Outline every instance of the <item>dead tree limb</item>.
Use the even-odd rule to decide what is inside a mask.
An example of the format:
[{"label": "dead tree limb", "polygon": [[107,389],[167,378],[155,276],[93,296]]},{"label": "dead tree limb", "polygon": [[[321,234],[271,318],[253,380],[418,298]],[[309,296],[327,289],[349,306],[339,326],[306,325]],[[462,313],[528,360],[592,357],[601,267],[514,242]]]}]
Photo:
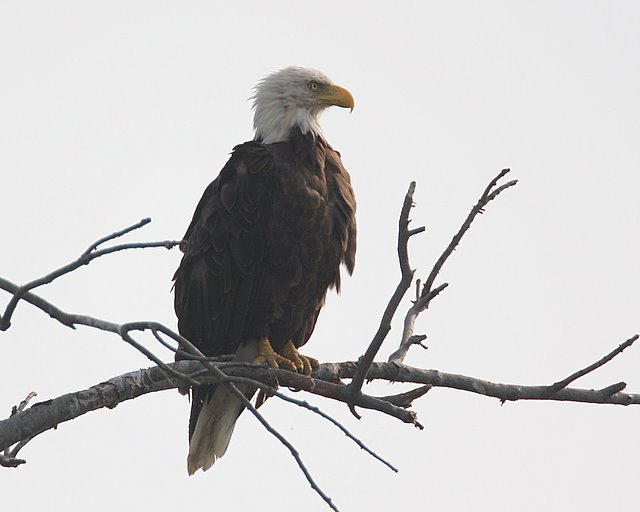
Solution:
[{"label": "dead tree limb", "polygon": [[411,182],[403,203],[399,220],[398,238],[397,249],[401,273],[401,278],[384,312],[378,329],[364,355],[359,359],[357,372],[348,388],[347,394],[351,397],[350,408],[353,415],[360,419],[359,415],[355,410],[355,403],[361,396],[361,391],[368,371],[391,327],[391,322],[399,305],[410,286],[415,272],[411,267],[409,259],[408,243],[411,236],[423,232],[426,228],[420,227],[409,231],[409,216],[411,209],[414,205],[413,199],[416,183]]},{"label": "dead tree limb", "polygon": [[[640,405],[640,394],[625,393],[618,389],[626,383],[616,383],[599,390],[565,387],[558,389],[556,384],[531,386],[497,383],[473,377],[389,363],[372,363],[367,376],[369,380],[422,384],[416,390],[361,402],[356,405],[388,414],[388,409],[378,406],[381,401],[402,409],[432,388],[450,388],[495,398],[502,402],[523,400],[564,401],[598,404],[625,405]],[[86,389],[41,402],[0,421],[0,450],[5,450],[15,444],[35,436],[88,412],[102,408],[113,408],[120,403],[150,393],[176,388],[183,384],[183,380],[167,373],[163,367],[155,366],[118,376]],[[351,379],[357,374],[357,362],[324,363],[310,376],[243,363],[217,362],[210,359],[209,364],[216,366],[230,382],[242,382],[246,379],[275,391],[278,385],[315,394],[347,403],[351,399],[342,380]],[[177,373],[188,376],[198,384],[219,383],[219,378],[208,371],[208,367],[201,361],[192,360],[167,364]],[[592,366],[592,371],[609,361],[640,338],[636,334]],[[297,405],[302,406],[301,401],[290,399]]]},{"label": "dead tree limb", "polygon": [[[240,383],[254,386],[268,396],[274,396],[314,412],[338,427],[360,447],[395,471],[393,466],[366,446],[335,419],[303,400],[298,400],[277,391],[280,386],[301,390],[345,403],[359,419],[355,406],[377,411],[422,429],[415,412],[410,410],[413,401],[423,396],[431,389],[440,387],[462,390],[495,398],[501,401],[544,400],[625,405],[640,404],[640,394],[623,393],[627,383],[618,382],[598,390],[568,387],[573,382],[603,366],[635,342],[640,336],[633,336],[596,362],[550,385],[528,386],[492,382],[472,377],[412,367],[402,364],[410,346],[422,345],[426,336],[414,334],[415,321],[437,295],[449,285],[444,283],[434,287],[435,280],[473,221],[498,194],[516,184],[515,180],[499,185],[499,181],[510,171],[506,169],[493,179],[432,268],[425,282],[416,281],[416,298],[406,315],[399,349],[384,363],[374,361],[391,327],[391,322],[415,275],[409,260],[408,241],[414,235],[424,231],[424,227],[408,229],[416,182],[411,184],[405,197],[399,221],[398,250],[401,278],[385,310],[378,328],[364,355],[356,362],[324,363],[311,376],[230,361],[230,357],[208,358],[180,334],[157,322],[131,322],[120,324],[90,316],[66,312],[31,291],[70,272],[101,256],[132,248],[165,247],[169,249],[181,243],[174,241],[120,244],[103,249],[98,247],[147,224],[149,218],[99,239],[88,247],[78,259],[44,276],[21,286],[0,277],[0,288],[10,293],[11,297],[0,320],[0,330],[8,329],[17,304],[23,300],[37,307],[65,326],[83,325],[115,334],[154,362],[156,366],[115,377],[88,389],[65,395],[26,408],[31,395],[13,410],[10,417],[0,422],[0,466],[17,467],[26,461],[17,458],[18,452],[34,437],[78,416],[103,407],[112,408],[119,403],[148,393],[180,387],[214,383],[227,386],[264,427],[288,449],[311,486],[333,510],[338,510],[330,498],[314,481],[295,447],[269,424],[267,420],[235,385]],[[363,393],[365,380],[412,383],[419,386],[397,394],[379,397]],[[168,364],[136,338],[148,331],[159,345],[174,352],[179,351],[184,360]]]},{"label": "dead tree limb", "polygon": [[487,186],[478,201],[471,210],[459,229],[433,266],[426,280],[420,290],[420,281],[416,282],[417,288],[416,299],[406,314],[399,348],[389,357],[388,362],[402,363],[410,347],[421,342],[416,340],[414,336],[415,323],[419,315],[428,308],[431,301],[436,297],[447,287],[449,283],[445,283],[433,288],[436,279],[446,262],[453,253],[460,243],[464,235],[468,231],[476,217],[484,212],[484,208],[503,191],[518,184],[516,179],[498,186],[499,181],[510,172],[510,169],[503,169]]},{"label": "dead tree limb", "polygon": [[[125,250],[132,249],[159,247],[170,249],[180,244],[180,241],[170,240],[151,242],[121,244],[103,249],[97,250],[99,246],[106,242],[122,236],[151,222],[151,218],[146,218],[133,225],[101,238],[92,244],[74,261],[57,269],[46,275],[14,288],[13,295],[7,305],[3,314],[0,318],[0,331],[5,331],[10,327],[12,315],[19,301],[24,298],[32,290],[40,286],[51,283],[56,279],[77,269],[82,266],[87,265],[95,259],[108,254]],[[57,308],[50,308],[51,313]]]}]

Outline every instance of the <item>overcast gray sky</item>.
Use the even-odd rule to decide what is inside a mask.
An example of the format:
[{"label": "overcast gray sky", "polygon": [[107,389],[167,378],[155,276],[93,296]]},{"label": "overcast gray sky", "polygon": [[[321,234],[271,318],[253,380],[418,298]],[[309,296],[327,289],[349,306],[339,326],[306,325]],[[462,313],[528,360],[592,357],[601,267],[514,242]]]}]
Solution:
[{"label": "overcast gray sky", "polygon": [[[305,351],[325,361],[354,360],[364,351],[398,279],[395,246],[397,215],[409,181],[418,181],[414,222],[428,229],[411,243],[412,262],[422,278],[490,179],[504,166],[521,182],[488,207],[440,276],[451,285],[420,320],[417,331],[429,334],[429,350],[409,353],[408,364],[510,383],[546,385],[596,360],[640,329],[638,288],[640,131],[640,5],[636,2],[552,1],[344,2],[170,2],[154,1],[0,2],[0,158],[2,241],[0,276],[24,283],[75,258],[95,239],[150,215],[154,222],[130,240],[181,238],[205,186],[217,175],[233,146],[252,137],[249,95],[259,77],[291,64],[319,68],[355,95],[354,114],[336,108],[322,119],[327,140],[341,152],[358,197],[359,249],[355,277],[345,280],[341,297],[332,296]],[[343,511],[417,508],[447,510],[636,510],[640,409],[557,403],[509,403],[455,391],[435,390],[415,404],[424,432],[369,411],[358,421],[343,407],[309,396],[400,469],[397,475],[366,455],[329,424],[309,412],[270,400],[263,412],[297,447],[314,477]],[[186,477],[188,402],[169,391],[84,416],[37,438],[22,453],[29,464],[0,474],[3,507],[109,511],[118,508],[324,511],[327,507],[309,487],[287,451],[246,413],[240,420],[227,455],[209,472]],[[4,415],[32,389],[42,401],[150,364],[145,358],[112,335],[64,328],[30,306],[19,307],[10,330],[0,335],[3,357],[0,408]],[[38,292],[64,309],[121,322],[148,319],[175,326],[169,282],[180,257],[178,251],[150,250],[106,257]],[[625,379],[631,392],[640,392],[640,347],[635,347],[578,384],[598,388]],[[381,352],[384,358],[395,349],[400,334],[397,324]],[[375,389],[387,395],[395,388],[381,384]]]}]

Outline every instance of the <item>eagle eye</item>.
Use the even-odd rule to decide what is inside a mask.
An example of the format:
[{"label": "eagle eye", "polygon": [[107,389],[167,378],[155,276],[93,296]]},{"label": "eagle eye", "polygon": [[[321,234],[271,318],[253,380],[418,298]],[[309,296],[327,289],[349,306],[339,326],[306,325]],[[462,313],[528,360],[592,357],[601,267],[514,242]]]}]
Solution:
[{"label": "eagle eye", "polygon": [[319,88],[320,87],[318,82],[312,81],[311,80],[308,84],[308,88],[312,91],[317,91]]}]

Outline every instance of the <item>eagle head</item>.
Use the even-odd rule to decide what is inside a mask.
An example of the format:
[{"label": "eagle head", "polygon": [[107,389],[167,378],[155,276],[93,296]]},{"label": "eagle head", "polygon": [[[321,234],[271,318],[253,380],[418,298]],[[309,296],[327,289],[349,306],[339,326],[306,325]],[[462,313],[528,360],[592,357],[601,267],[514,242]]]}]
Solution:
[{"label": "eagle head", "polygon": [[275,72],[265,77],[256,85],[253,97],[255,140],[266,144],[288,140],[291,130],[297,127],[304,133],[312,132],[315,136],[322,134],[318,119],[319,114],[328,107],[337,106],[354,110],[354,99],[350,92],[334,83],[323,72],[313,69],[291,66]]}]

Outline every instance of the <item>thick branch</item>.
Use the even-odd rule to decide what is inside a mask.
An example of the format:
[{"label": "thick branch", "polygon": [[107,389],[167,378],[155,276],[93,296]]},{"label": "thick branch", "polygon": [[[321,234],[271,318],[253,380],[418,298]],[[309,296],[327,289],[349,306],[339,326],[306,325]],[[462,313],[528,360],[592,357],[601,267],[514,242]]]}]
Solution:
[{"label": "thick branch", "polygon": [[[278,438],[288,449],[311,486],[333,510],[337,510],[332,501],[316,483],[302,461],[298,451],[281,434],[276,431],[236,387],[232,382],[240,382],[259,387],[273,395],[307,408],[328,419],[337,426],[351,439],[377,459],[381,461],[393,470],[398,471],[393,466],[369,449],[338,422],[305,402],[293,400],[276,392],[277,382],[272,383],[270,387],[258,381],[242,376],[230,378],[222,372],[192,344],[183,337],[157,322],[134,322],[119,324],[89,316],[66,313],[31,292],[27,292],[25,296],[29,301],[62,323],[73,328],[76,324],[83,325],[118,334],[121,338],[153,361],[169,376],[191,386],[199,385],[200,381],[195,380],[190,376],[161,361],[154,353],[138,342],[131,336],[131,332],[150,330],[157,341],[165,347],[175,351],[176,349],[163,340],[159,333],[163,333],[175,341],[184,355],[198,358],[210,378],[208,382],[221,383],[228,385],[231,391],[273,436]],[[364,397],[359,401],[365,407],[386,409],[389,414],[393,414],[394,405],[383,401],[378,402],[372,397]],[[14,467],[25,462],[21,459],[4,456],[0,460],[0,465]],[[0,280],[0,286],[12,292],[21,288],[7,280]],[[17,444],[11,454],[15,455],[30,438]],[[106,236],[94,245],[111,238]],[[406,414],[402,414],[414,420],[412,413]],[[80,415],[88,411],[80,411]],[[98,407],[109,406],[105,404]],[[112,236],[119,235],[115,232]]]},{"label": "thick branch", "polygon": [[[399,382],[417,383],[439,387],[456,389],[499,399],[503,401],[532,400],[566,401],[599,404],[628,405],[635,405],[640,404],[640,394],[635,394],[616,392],[611,394],[623,384],[619,383],[600,390],[573,388],[565,388],[552,395],[548,393],[549,385],[528,386],[513,384],[496,383],[468,376],[446,373],[435,370],[423,369],[391,363],[374,363],[368,373],[367,378],[371,380],[378,379]],[[340,363],[337,368],[333,368],[329,371],[332,378],[336,373],[343,378],[347,378],[354,373],[353,363]]]},{"label": "thick branch", "polygon": [[[182,384],[182,380],[168,375],[162,368],[157,366],[121,375],[87,389],[39,403],[0,422],[0,450],[41,433],[87,412],[105,407],[112,408],[119,403],[149,393],[175,388]],[[528,386],[492,382],[472,377],[388,363],[373,363],[368,371],[367,379],[413,383],[462,390],[506,401],[529,400],[544,400],[623,405],[640,405],[640,395],[620,392],[621,382],[600,390],[573,388],[563,388],[550,396],[548,385]],[[310,377],[283,370],[273,370],[239,363],[215,363],[232,381],[236,378],[247,378],[272,386],[278,385],[298,389],[348,403],[351,397],[345,392],[346,386],[337,383],[342,379],[351,378],[356,374],[357,363],[353,362],[325,363]],[[212,376],[200,361],[181,361],[167,365],[176,371],[188,375],[200,384],[217,382],[217,377]],[[396,413],[398,409],[407,414],[408,423],[414,423],[411,412],[389,402],[392,397],[380,398],[363,396],[355,405],[374,409],[406,421]],[[420,387],[420,393],[427,390]]]}]

